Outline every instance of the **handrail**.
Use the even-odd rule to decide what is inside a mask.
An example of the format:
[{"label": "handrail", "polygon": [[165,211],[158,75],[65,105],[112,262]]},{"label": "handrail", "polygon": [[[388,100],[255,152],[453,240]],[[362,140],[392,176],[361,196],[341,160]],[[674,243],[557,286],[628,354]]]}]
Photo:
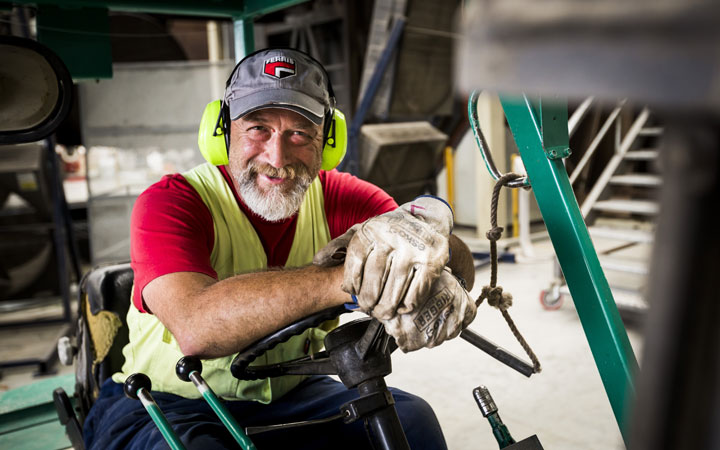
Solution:
[{"label": "handrail", "polygon": [[[490,174],[495,181],[499,180],[503,176],[496,167],[489,151],[489,147],[480,128],[477,114],[478,90],[471,93],[468,105],[468,114],[469,120],[478,148],[488,170]],[[527,176],[509,182],[505,185],[512,188],[525,187],[530,186],[529,180]]]},{"label": "handrail", "polygon": [[594,97],[591,96],[585,99],[574,111],[572,115],[568,120],[568,135],[570,139],[573,135],[578,128],[580,123],[590,109],[591,104],[594,102]]},{"label": "handrail", "polygon": [[626,102],[626,99],[619,102],[617,107],[613,109],[596,136],[590,144],[570,176],[570,183],[573,184],[577,179],[584,168],[598,147],[600,143],[607,133],[612,125],[617,119],[622,109]]},{"label": "handrail", "polygon": [[649,112],[648,108],[644,108],[638,116],[626,134],[616,152],[607,164],[604,170],[601,174],[593,187],[587,195],[580,209],[584,219],[588,214],[606,186],[625,155],[639,134],[649,117]]}]

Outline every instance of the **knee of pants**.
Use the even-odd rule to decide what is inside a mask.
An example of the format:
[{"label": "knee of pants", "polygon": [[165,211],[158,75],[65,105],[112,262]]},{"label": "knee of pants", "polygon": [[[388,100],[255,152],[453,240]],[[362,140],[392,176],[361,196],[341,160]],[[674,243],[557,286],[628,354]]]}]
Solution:
[{"label": "knee of pants", "polygon": [[446,447],[444,436],[437,418],[431,406],[423,399],[417,396],[396,389],[392,389],[392,393],[395,400],[395,406],[403,428],[412,449],[445,449]]}]

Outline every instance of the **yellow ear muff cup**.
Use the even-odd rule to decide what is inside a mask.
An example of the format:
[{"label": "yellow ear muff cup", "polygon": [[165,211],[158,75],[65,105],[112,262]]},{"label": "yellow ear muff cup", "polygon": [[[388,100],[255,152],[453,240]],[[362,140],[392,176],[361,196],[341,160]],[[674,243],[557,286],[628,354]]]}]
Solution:
[{"label": "yellow ear muff cup", "polygon": [[214,165],[228,165],[228,152],[226,146],[225,138],[221,123],[218,119],[221,111],[221,100],[209,102],[206,106],[201,119],[198,136],[198,146],[205,160]]},{"label": "yellow ear muff cup", "polygon": [[345,156],[347,149],[347,125],[345,117],[343,113],[336,108],[333,115],[331,127],[328,134],[329,134],[324,147],[322,157],[322,170],[328,171],[333,169],[338,166]]}]

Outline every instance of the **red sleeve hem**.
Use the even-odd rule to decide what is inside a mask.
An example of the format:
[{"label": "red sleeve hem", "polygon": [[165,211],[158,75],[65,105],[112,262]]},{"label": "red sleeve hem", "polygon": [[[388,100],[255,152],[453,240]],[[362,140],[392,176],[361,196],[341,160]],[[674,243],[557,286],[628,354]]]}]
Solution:
[{"label": "red sleeve hem", "polygon": [[197,193],[180,174],[164,177],[141,194],[136,201],[132,213],[130,227],[131,253],[131,266],[134,272],[134,281],[133,304],[142,312],[149,312],[142,298],[142,291],[149,282],[165,274],[177,272],[197,272],[218,278],[210,262],[210,257],[214,244],[214,231],[212,218],[208,209]]}]

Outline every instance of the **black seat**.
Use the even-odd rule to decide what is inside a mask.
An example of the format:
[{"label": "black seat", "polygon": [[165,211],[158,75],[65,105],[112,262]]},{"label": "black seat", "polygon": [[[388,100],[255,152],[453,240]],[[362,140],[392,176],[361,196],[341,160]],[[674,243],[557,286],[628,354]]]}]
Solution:
[{"label": "black seat", "polygon": [[104,381],[120,370],[124,362],[122,350],[130,338],[125,318],[129,309],[134,276],[129,263],[96,266],[86,274],[80,282],[75,348],[75,399],[74,406],[63,388],[58,388],[52,393],[59,420],[64,427],[74,450],[84,450],[82,435],[82,425],[90,409],[98,397],[100,388]]},{"label": "black seat", "polygon": [[100,387],[104,381],[121,368],[124,361],[122,350],[129,340],[126,322],[134,276],[129,263],[123,263],[96,267],[86,274],[80,284],[77,344],[78,349],[76,365],[76,391],[81,423],[98,396]]}]

